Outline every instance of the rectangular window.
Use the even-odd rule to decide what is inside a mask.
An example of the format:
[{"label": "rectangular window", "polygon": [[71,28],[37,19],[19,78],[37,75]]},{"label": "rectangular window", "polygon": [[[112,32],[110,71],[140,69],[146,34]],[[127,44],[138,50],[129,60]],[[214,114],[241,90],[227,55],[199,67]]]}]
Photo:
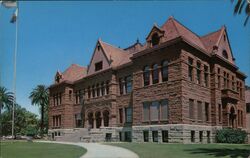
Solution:
[{"label": "rectangular window", "polygon": [[193,59],[189,58],[188,61],[188,75],[189,81],[193,81]]},{"label": "rectangular window", "polygon": [[119,111],[119,122],[122,123],[123,123],[123,108],[120,108]]},{"label": "rectangular window", "polygon": [[199,131],[199,141],[202,142],[203,142],[203,131]]},{"label": "rectangular window", "polygon": [[235,83],[234,76],[232,76],[232,90],[235,90]]},{"label": "rectangular window", "polygon": [[194,119],[194,100],[190,99],[189,100],[189,117],[190,119]]},{"label": "rectangular window", "polygon": [[106,84],[106,94],[109,94],[109,81],[107,81]]},{"label": "rectangular window", "polygon": [[246,112],[249,113],[250,113],[250,103],[246,103]]},{"label": "rectangular window", "polygon": [[102,81],[101,88],[101,96],[104,96],[105,95],[105,91],[104,84]]},{"label": "rectangular window", "polygon": [[149,131],[143,131],[143,134],[144,142],[149,142]]},{"label": "rectangular window", "polygon": [[88,98],[91,98],[91,91],[89,86],[88,89]]},{"label": "rectangular window", "polygon": [[201,84],[201,72],[200,67],[201,69],[201,63],[197,62],[197,73],[196,71],[197,79],[197,84]]},{"label": "rectangular window", "polygon": [[162,100],[161,103],[161,120],[167,120],[169,115],[169,113],[168,110],[169,112],[168,107],[168,100]]},{"label": "rectangular window", "polygon": [[95,64],[95,71],[98,71],[102,69],[103,67],[103,62],[101,61],[96,63]]},{"label": "rectangular window", "polygon": [[210,115],[209,104],[210,103],[205,103],[205,115],[206,119],[204,120],[209,121],[210,120],[209,115]]},{"label": "rectangular window", "polygon": [[157,101],[153,101],[150,108],[150,117],[151,121],[158,121],[159,119],[159,102]]},{"label": "rectangular window", "polygon": [[132,109],[133,108],[129,107],[125,109],[126,121],[126,123],[131,123],[132,121]]},{"label": "rectangular window", "polygon": [[195,142],[195,131],[191,131],[191,142]]},{"label": "rectangular window", "polygon": [[218,106],[218,111],[219,115],[218,113],[219,119],[220,124],[222,121],[222,107],[220,103]]},{"label": "rectangular window", "polygon": [[153,142],[158,142],[158,131],[152,131]]},{"label": "rectangular window", "polygon": [[168,142],[168,131],[164,130],[162,132],[162,142]]},{"label": "rectangular window", "polygon": [[197,115],[198,120],[201,120],[199,121],[203,120],[202,115],[203,117],[202,103],[203,102],[198,101],[197,104],[197,112],[198,110]]},{"label": "rectangular window", "polygon": [[145,121],[149,121],[149,115],[150,107],[150,103],[149,102],[145,102],[144,104],[143,102],[143,120]]},{"label": "rectangular window", "polygon": [[125,77],[125,87],[126,93],[130,93],[132,90],[132,78],[130,74],[129,76]]},{"label": "rectangular window", "polygon": [[123,87],[124,83],[123,82],[123,78],[120,78],[119,81],[120,94],[122,95],[123,93]]},{"label": "rectangular window", "polygon": [[227,83],[226,72],[224,70],[224,86],[225,90],[227,87]]},{"label": "rectangular window", "polygon": [[208,86],[208,66],[204,66],[204,82],[206,83],[204,83],[207,88]]},{"label": "rectangular window", "polygon": [[218,84],[218,88],[221,88],[221,83],[220,79],[221,81],[220,74],[220,69],[218,68],[217,72],[218,72],[217,76]]}]

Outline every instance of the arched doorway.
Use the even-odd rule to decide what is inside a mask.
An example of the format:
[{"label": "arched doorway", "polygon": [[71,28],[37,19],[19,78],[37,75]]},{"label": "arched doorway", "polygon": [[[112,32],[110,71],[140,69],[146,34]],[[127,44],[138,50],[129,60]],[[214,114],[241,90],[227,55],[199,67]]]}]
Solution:
[{"label": "arched doorway", "polygon": [[105,110],[103,113],[104,125],[104,127],[108,127],[109,125],[109,111]]},{"label": "arched doorway", "polygon": [[96,123],[96,128],[100,128],[101,126],[101,122],[102,120],[101,115],[101,111],[100,113],[99,111],[95,113]]},{"label": "arched doorway", "polygon": [[236,122],[235,121],[236,119],[236,115],[234,107],[232,107],[230,108],[229,119],[229,123],[230,127],[235,128],[236,126]]},{"label": "arched doorway", "polygon": [[88,112],[88,118],[89,128],[93,128],[94,127],[94,123],[93,114],[91,111],[89,114]]}]

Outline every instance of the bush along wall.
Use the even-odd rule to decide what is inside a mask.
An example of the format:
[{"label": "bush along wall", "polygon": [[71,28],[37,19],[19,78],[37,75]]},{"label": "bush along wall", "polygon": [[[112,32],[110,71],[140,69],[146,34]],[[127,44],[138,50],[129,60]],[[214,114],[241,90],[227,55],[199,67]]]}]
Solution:
[{"label": "bush along wall", "polygon": [[246,131],[239,129],[228,128],[224,128],[222,129],[217,131],[216,136],[216,142],[219,143],[223,143],[240,144],[245,143],[246,141],[247,134]]}]

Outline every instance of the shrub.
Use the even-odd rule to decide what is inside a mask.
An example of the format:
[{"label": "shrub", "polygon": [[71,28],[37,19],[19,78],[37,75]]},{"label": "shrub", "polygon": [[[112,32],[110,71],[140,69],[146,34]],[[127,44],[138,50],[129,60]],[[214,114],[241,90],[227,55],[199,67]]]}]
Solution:
[{"label": "shrub", "polygon": [[216,136],[216,141],[219,143],[227,143],[240,144],[245,143],[247,135],[246,131],[244,131],[240,129],[227,128],[223,128],[223,129],[217,131]]}]

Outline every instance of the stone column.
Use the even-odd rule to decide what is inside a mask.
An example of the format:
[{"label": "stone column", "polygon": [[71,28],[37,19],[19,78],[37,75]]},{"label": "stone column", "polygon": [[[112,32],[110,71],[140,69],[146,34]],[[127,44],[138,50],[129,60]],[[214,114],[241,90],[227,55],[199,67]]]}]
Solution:
[{"label": "stone column", "polygon": [[160,84],[162,81],[162,77],[161,68],[163,67],[159,66],[158,65],[158,70],[159,82]]},{"label": "stone column", "polygon": [[106,86],[107,86],[105,82],[103,86],[104,88],[104,94],[102,95],[106,95],[107,93],[106,89],[107,91]]}]

